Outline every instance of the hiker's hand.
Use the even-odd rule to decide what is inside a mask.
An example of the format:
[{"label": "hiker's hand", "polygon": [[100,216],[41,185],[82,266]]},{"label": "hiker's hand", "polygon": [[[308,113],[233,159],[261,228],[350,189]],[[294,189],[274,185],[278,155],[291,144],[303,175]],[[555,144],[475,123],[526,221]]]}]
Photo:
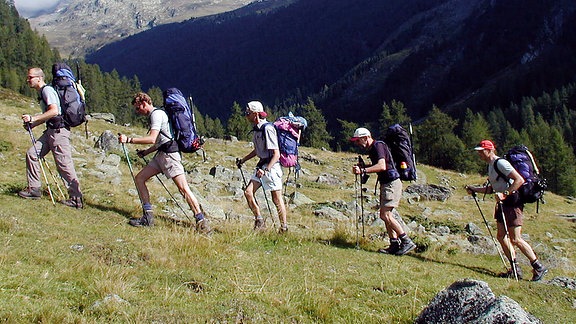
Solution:
[{"label": "hiker's hand", "polygon": [[146,156],[147,155],[147,151],[146,153],[147,150],[136,150],[136,152],[138,156],[138,157],[142,158]]},{"label": "hiker's hand", "polygon": [[26,124],[28,123],[32,123],[32,116],[28,114],[23,114],[21,117],[26,128]]},{"label": "hiker's hand", "polygon": [[468,185],[467,185],[464,187],[468,194],[473,194],[475,191]]},{"label": "hiker's hand", "polygon": [[118,142],[121,143],[127,143],[128,139],[128,137],[127,136],[123,134],[119,134],[118,138]]},{"label": "hiker's hand", "polygon": [[507,196],[503,193],[499,193],[501,192],[495,194],[495,197],[498,202],[501,202],[505,200]]},{"label": "hiker's hand", "polygon": [[266,171],[263,169],[258,168],[256,172],[256,176],[259,178],[260,178],[264,175]]},{"label": "hiker's hand", "polygon": [[362,168],[360,166],[356,165],[354,167],[353,165],[352,172],[354,174],[361,174],[362,172]]}]

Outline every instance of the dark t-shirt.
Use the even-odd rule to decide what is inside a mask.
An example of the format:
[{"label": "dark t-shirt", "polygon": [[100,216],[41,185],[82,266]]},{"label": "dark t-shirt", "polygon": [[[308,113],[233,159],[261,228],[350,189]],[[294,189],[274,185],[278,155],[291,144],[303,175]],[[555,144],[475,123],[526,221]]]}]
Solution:
[{"label": "dark t-shirt", "polygon": [[369,157],[373,165],[377,164],[380,159],[384,158],[386,163],[386,170],[378,173],[378,180],[382,183],[386,183],[390,182],[399,178],[399,175],[395,168],[391,154],[388,147],[384,142],[380,141],[375,141],[368,151]]}]

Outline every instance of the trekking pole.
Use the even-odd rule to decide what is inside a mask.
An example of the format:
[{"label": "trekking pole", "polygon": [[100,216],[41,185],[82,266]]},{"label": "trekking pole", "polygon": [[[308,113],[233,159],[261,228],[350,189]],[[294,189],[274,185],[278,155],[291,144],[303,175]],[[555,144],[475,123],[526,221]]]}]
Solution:
[{"label": "trekking pole", "polygon": [[[155,176],[156,178],[161,184],[164,188],[167,193],[168,193],[172,200],[179,208],[184,214],[189,221],[192,222],[191,218],[188,215],[185,210],[178,202],[174,196],[169,190],[162,180],[161,179],[157,173]],[[144,157],[142,157],[142,158],[146,164],[148,163],[147,159]]]},{"label": "trekking pole", "polygon": [[40,154],[35,146],[36,141],[33,135],[30,122],[29,121],[26,125],[31,139],[32,145],[36,154],[38,160],[40,165],[41,171],[47,187],[51,201],[55,206],[55,199],[54,199],[52,191],[46,175]]},{"label": "trekking pole", "polygon": [[259,181],[261,181],[261,185],[264,196],[267,206],[267,207],[269,211],[270,217],[272,220],[275,229],[276,225],[276,224],[271,210],[267,196],[266,191],[263,185],[262,184],[262,180]]},{"label": "trekking pole", "polygon": [[477,198],[476,193],[477,192],[472,191],[472,195],[485,224],[490,236],[491,236],[492,240],[497,251],[503,263],[505,268],[507,269],[507,266],[503,255],[500,250],[494,237],[492,233],[488,223],[482,211]]},{"label": "trekking pole", "polygon": [[62,190],[58,180],[57,178],[52,171],[47,162],[43,157],[40,162],[44,162],[46,169],[50,175],[58,190],[64,201],[66,198],[66,197]]},{"label": "trekking pole", "polygon": [[499,206],[501,213],[502,218],[506,236],[508,240],[511,268],[512,268],[515,280],[518,281],[518,276],[516,266],[515,259],[512,259],[513,247],[508,230],[508,229],[503,208],[503,203],[500,201],[498,201]]},{"label": "trekking pole", "polygon": [[[363,173],[360,182],[360,200],[361,212],[362,232],[362,237],[365,238],[365,230],[364,213],[364,209],[363,204],[364,198],[363,194],[364,192],[363,183],[365,178],[367,181],[367,177],[364,176],[367,174]],[[365,168],[365,164],[361,156],[359,154],[358,159],[359,163],[358,164],[361,168]]]},{"label": "trekking pole", "polygon": [[358,174],[355,174],[354,190],[355,202],[355,216],[356,236],[356,249],[359,249],[359,227],[358,198]]},{"label": "trekking pole", "polygon": [[141,206],[144,212],[144,204],[142,199],[141,194],[138,188],[134,174],[132,166],[130,160],[129,156],[124,143],[121,143],[129,168],[131,175],[137,191],[138,193],[139,199],[141,203]]},{"label": "trekking pole", "polygon": [[[49,165],[44,157],[40,158],[39,159],[40,163],[43,163],[46,169],[50,175],[58,190],[60,194],[63,199],[63,200],[67,199],[61,188],[59,182],[54,174],[50,168]],[[32,143],[33,147],[37,141],[30,128],[29,130],[29,134],[31,138]],[[38,151],[37,154],[38,156]]]}]

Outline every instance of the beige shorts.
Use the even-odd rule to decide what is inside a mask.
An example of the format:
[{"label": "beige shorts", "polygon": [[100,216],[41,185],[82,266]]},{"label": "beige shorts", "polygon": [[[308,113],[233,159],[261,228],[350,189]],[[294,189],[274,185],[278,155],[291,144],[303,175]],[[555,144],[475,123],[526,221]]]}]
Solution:
[{"label": "beige shorts", "polygon": [[148,165],[156,169],[161,171],[167,178],[173,178],[185,172],[184,168],[181,162],[181,157],[179,152],[169,153],[158,151]]},{"label": "beige shorts", "polygon": [[380,183],[380,207],[391,207],[395,208],[399,206],[399,203],[402,196],[402,183],[400,179],[397,179],[393,181],[388,183]]},{"label": "beige shorts", "polygon": [[272,169],[267,172],[260,178],[256,177],[256,172],[252,175],[251,180],[261,183],[264,190],[269,191],[275,191],[282,190],[282,178],[283,174],[282,169],[280,163],[275,163]]}]

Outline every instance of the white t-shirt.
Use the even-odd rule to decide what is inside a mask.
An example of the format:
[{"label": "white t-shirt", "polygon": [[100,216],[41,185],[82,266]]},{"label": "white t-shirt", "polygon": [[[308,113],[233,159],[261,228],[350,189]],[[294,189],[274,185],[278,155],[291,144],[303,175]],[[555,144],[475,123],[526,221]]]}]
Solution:
[{"label": "white t-shirt", "polygon": [[156,140],[155,146],[158,147],[170,141],[172,134],[170,127],[169,120],[167,114],[163,110],[155,108],[150,115],[150,129],[159,131],[159,134]]},{"label": "white t-shirt", "polygon": [[[502,192],[507,190],[513,180],[509,179],[509,175],[514,169],[510,162],[503,158],[495,157],[497,158],[494,162],[490,162],[488,166],[488,175],[490,183],[492,187],[495,192]],[[507,177],[503,179],[497,172],[494,168],[494,165],[497,160],[497,166],[499,171]]]}]

